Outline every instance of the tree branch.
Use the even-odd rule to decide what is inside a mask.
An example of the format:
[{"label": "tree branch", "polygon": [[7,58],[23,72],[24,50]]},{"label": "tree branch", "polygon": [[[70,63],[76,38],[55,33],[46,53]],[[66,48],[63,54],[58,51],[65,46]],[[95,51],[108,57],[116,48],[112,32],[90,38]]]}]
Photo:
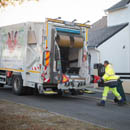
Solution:
[{"label": "tree branch", "polygon": [[0,0],[0,8],[5,7],[7,7],[9,5],[15,5],[16,3],[21,4],[26,1],[40,1],[38,0]]}]

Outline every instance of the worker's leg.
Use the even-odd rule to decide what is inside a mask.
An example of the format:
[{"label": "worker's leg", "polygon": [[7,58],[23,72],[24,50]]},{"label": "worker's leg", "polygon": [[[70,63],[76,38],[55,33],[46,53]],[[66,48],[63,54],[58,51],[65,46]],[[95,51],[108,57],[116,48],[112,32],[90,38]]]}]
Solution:
[{"label": "worker's leg", "polygon": [[109,89],[112,91],[112,92],[117,98],[119,100],[118,105],[122,106],[123,104],[124,106],[124,102],[122,98],[118,92],[116,87],[114,88]]},{"label": "worker's leg", "polygon": [[116,87],[112,88],[110,88],[110,89],[115,96],[116,96],[118,100],[121,100],[121,97],[119,93],[118,92]]},{"label": "worker's leg", "polygon": [[104,89],[102,96],[102,98],[101,102],[100,102],[96,105],[101,106],[105,106],[105,101],[106,101],[109,90],[109,87],[107,86],[105,86]]},{"label": "worker's leg", "polygon": [[102,100],[106,101],[108,93],[110,89],[108,86],[105,86],[104,89],[102,96]]}]

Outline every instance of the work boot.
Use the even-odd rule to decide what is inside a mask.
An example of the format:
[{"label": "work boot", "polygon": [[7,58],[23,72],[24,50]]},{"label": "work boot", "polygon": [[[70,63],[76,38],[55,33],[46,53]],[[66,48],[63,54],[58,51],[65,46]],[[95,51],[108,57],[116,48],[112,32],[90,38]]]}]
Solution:
[{"label": "work boot", "polygon": [[120,102],[119,101],[115,96],[114,101],[116,103]]},{"label": "work boot", "polygon": [[102,101],[96,104],[99,106],[105,106],[105,101],[103,100],[100,100]]},{"label": "work boot", "polygon": [[122,99],[118,101],[118,105],[121,106],[125,105],[125,103],[123,99]]}]

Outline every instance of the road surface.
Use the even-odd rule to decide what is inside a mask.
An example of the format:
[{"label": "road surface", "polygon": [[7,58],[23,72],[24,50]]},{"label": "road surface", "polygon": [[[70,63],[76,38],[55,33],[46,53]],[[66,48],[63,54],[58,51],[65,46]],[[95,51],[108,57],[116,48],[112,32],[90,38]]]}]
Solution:
[{"label": "road surface", "polygon": [[[49,96],[39,95],[37,96],[33,95],[19,96],[13,95],[11,89],[7,88],[0,88],[0,99],[4,99],[12,101],[18,103],[25,104],[30,106],[37,107],[41,109],[45,109],[49,111],[49,112],[53,112],[67,116],[69,116],[81,120],[93,123],[97,125],[103,126],[109,128],[111,128],[119,130],[130,130],[130,106],[128,105],[121,107],[120,107],[115,104],[111,102],[107,102],[105,107],[100,107],[96,106],[96,103],[100,101],[95,99],[96,96],[91,95],[75,96],[66,96],[62,97],[56,96]],[[100,92],[99,94],[96,95],[100,95]]]}]

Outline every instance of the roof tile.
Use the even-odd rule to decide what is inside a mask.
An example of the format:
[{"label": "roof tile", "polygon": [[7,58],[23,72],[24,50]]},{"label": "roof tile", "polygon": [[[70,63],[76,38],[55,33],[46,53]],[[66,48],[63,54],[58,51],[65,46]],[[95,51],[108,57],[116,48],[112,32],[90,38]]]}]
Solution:
[{"label": "roof tile", "polygon": [[107,12],[112,11],[122,8],[123,8],[128,4],[130,3],[130,0],[122,0],[120,1],[111,7],[104,11],[109,11]]},{"label": "roof tile", "polygon": [[101,29],[95,30],[94,31],[90,29],[88,33],[88,46],[89,48],[98,47],[99,46],[114,35],[120,31],[128,25],[128,23],[124,23],[126,24],[117,25],[115,26],[105,27]]}]

